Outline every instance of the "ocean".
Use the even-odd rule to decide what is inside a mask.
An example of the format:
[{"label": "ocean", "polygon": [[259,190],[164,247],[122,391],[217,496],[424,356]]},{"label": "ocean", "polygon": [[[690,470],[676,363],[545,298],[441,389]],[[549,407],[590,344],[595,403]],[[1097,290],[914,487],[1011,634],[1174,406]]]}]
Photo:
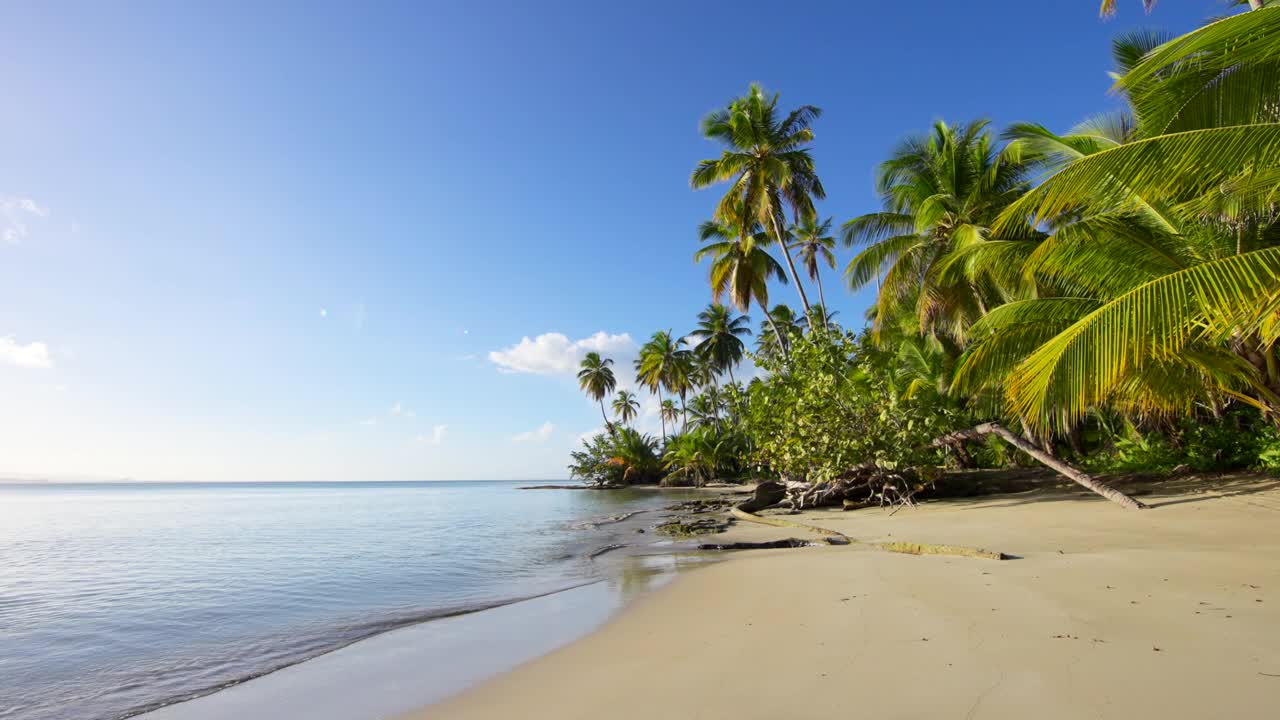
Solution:
[{"label": "ocean", "polygon": [[687,497],[679,493],[643,491],[520,490],[517,482],[410,482],[400,483],[0,484],[0,718],[7,720],[73,720],[127,717],[248,680],[390,630],[595,582],[606,572],[597,553],[615,545],[662,542],[643,528],[642,516],[612,522],[633,512],[655,510]]}]

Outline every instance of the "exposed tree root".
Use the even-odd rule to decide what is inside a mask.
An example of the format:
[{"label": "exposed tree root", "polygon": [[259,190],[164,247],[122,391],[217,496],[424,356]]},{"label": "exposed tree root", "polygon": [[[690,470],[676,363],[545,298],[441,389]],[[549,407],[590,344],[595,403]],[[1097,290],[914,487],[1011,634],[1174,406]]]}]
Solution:
[{"label": "exposed tree root", "polygon": [[825,528],[792,521],[773,516],[762,516],[747,512],[735,507],[730,510],[730,514],[734,517],[746,521],[778,527],[796,528],[810,531],[821,535],[848,539],[843,533]]},{"label": "exposed tree root", "polygon": [[[880,543],[863,543],[835,530],[770,516],[760,516],[733,507],[731,514],[738,519],[772,526],[803,529],[823,536],[827,545],[845,545],[853,543],[890,552],[918,555],[944,555],[999,560],[1006,560],[1013,557],[1005,553],[970,547],[897,541]],[[794,538],[789,538],[785,540],[761,543],[703,544],[699,549],[751,549],[777,547],[808,547],[820,544],[815,542],[808,542]]]},{"label": "exposed tree root", "polygon": [[917,555],[945,555],[1000,560],[1010,559],[1010,556],[1004,553],[962,546],[942,545],[908,542],[886,542],[884,543],[875,543],[874,547],[890,552]]},{"label": "exposed tree root", "polygon": [[756,542],[710,543],[703,543],[698,546],[698,550],[734,550],[767,549],[810,547],[819,544],[814,542],[796,538],[789,538],[781,540]]}]

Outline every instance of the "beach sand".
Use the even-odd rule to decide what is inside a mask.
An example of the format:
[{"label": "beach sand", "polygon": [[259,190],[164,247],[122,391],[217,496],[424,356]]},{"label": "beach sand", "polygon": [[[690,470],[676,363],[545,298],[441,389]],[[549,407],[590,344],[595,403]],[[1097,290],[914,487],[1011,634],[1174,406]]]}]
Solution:
[{"label": "beach sand", "polygon": [[[1143,499],[1154,508],[1131,512],[1081,493],[1040,492],[931,504],[890,515],[882,510],[808,512],[792,518],[839,530],[859,540],[898,540],[978,546],[1018,556],[1006,561],[896,554],[853,546],[745,552],[686,575],[645,598],[585,639],[516,669],[457,697],[408,715],[411,719],[777,718],[1280,718],[1280,490],[1274,480],[1239,480],[1172,484]],[[740,526],[724,538],[759,539],[803,535],[802,531]]]}]

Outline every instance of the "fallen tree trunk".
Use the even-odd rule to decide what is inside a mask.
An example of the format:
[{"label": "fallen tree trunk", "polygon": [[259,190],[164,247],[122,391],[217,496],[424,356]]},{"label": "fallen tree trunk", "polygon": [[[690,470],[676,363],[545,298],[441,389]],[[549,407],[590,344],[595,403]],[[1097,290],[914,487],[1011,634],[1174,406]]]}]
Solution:
[{"label": "fallen tree trunk", "polygon": [[994,434],[1044,465],[1093,492],[1127,509],[1147,509],[1146,505],[1063,461],[997,423],[984,423],[967,430],[953,432],[932,442],[931,446],[938,447],[968,440],[974,440]]}]

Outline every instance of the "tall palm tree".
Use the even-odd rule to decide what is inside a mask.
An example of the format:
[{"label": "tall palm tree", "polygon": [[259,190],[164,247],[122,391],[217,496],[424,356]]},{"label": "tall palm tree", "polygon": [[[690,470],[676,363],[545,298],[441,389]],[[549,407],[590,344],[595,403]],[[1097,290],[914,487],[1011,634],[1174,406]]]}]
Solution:
[{"label": "tall palm tree", "polygon": [[629,424],[638,414],[639,406],[636,396],[633,392],[622,390],[617,393],[612,403],[612,408],[620,422],[625,425]]},{"label": "tall palm tree", "polygon": [[[883,276],[877,300],[877,328],[912,300],[922,330],[963,340],[967,328],[993,306],[1019,296],[1023,287],[1017,278],[1010,278],[1007,271],[1033,250],[1039,235],[1030,226],[1009,224],[999,236],[990,229],[996,218],[1027,189],[1029,169],[1022,157],[997,151],[985,120],[954,127],[938,121],[930,134],[907,138],[880,167],[877,185],[885,210],[853,218],[842,227],[845,244],[864,246],[846,268],[846,280],[856,290]],[[973,252],[984,252],[985,263],[970,263],[965,260]],[[995,252],[1004,255],[1003,261],[994,260]]]},{"label": "tall palm tree", "polygon": [[603,419],[608,429],[612,434],[613,426],[606,415],[603,399],[616,388],[616,380],[612,368],[613,363],[611,359],[604,358],[597,352],[588,352],[581,363],[577,376],[581,389],[591,398],[599,402]]},{"label": "tall palm tree", "polygon": [[810,304],[785,241],[785,209],[789,206],[797,218],[813,212],[813,200],[825,198],[825,191],[815,171],[813,159],[807,146],[815,137],[810,125],[821,113],[819,108],[807,105],[795,109],[784,118],[779,118],[777,93],[769,97],[758,84],[752,84],[745,96],[734,99],[726,108],[712,112],[701,122],[704,136],[725,146],[720,157],[701,161],[691,175],[691,187],[699,189],[726,182],[731,186],[718,205],[715,217],[721,223],[742,224],[744,215],[770,233],[781,248],[791,279],[795,283],[807,315]]},{"label": "tall palm tree", "polygon": [[814,216],[802,215],[800,221],[792,226],[789,233],[791,237],[790,249],[796,252],[797,257],[808,275],[818,288],[820,302],[825,308],[826,304],[819,266],[824,264],[830,268],[835,268],[835,259],[834,255],[835,239],[831,234],[832,217],[820,222]]},{"label": "tall palm tree", "polygon": [[695,352],[702,358],[717,372],[727,372],[733,382],[733,368],[741,362],[745,348],[742,337],[751,335],[748,315],[735,315],[725,306],[718,304],[711,304],[699,314],[697,328],[689,334],[700,341],[695,347]]},{"label": "tall palm tree", "polygon": [[[638,383],[658,395],[659,402],[663,402],[663,390],[681,393],[687,392],[688,382],[687,378],[690,351],[684,349],[685,339],[673,337],[670,330],[655,332],[651,339],[642,346],[635,364]],[[663,435],[667,436],[666,417],[662,417]]]},{"label": "tall palm tree", "polygon": [[773,238],[758,229],[744,231],[740,225],[707,220],[701,225],[699,231],[700,239],[706,244],[695,253],[694,260],[698,262],[708,255],[713,257],[710,275],[713,297],[716,303],[727,293],[732,304],[740,311],[748,312],[752,301],[767,310],[769,301],[768,282],[772,277],[785,284],[787,280],[784,269],[766,250]]}]

